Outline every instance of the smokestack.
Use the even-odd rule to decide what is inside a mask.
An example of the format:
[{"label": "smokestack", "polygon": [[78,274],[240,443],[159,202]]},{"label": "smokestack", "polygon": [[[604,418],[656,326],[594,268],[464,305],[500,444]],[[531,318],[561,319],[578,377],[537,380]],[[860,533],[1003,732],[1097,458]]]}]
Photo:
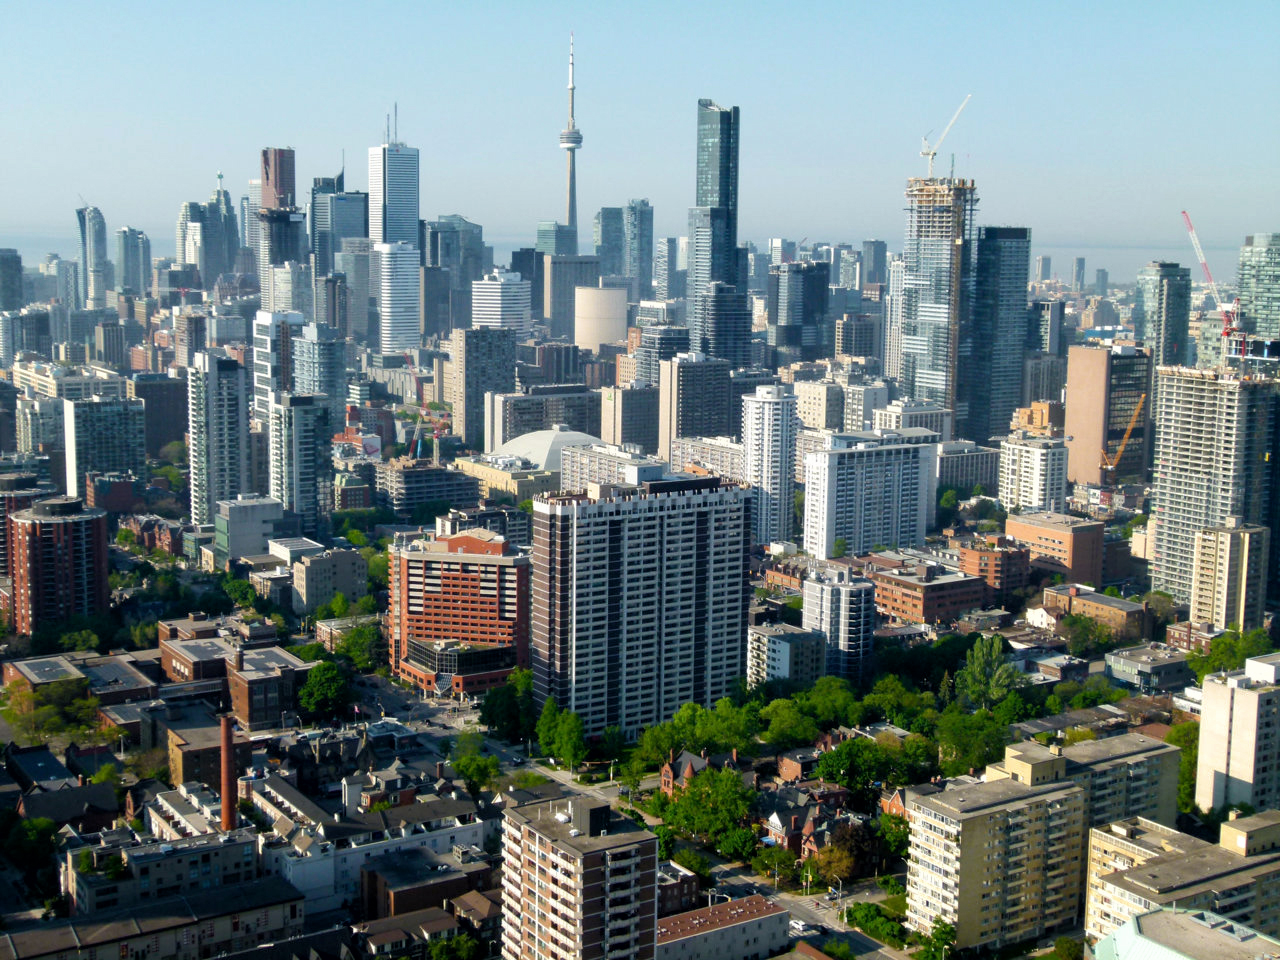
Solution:
[{"label": "smokestack", "polygon": [[232,718],[229,714],[220,718],[221,730],[221,827],[224,832],[229,832],[235,828],[237,821],[237,799]]}]

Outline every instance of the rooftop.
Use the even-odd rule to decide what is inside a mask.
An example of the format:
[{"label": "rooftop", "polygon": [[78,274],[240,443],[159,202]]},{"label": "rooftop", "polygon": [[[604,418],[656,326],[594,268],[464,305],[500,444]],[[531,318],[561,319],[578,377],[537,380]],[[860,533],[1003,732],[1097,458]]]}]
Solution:
[{"label": "rooftop", "polygon": [[916,796],[914,801],[943,815],[959,820],[988,814],[994,809],[1044,798],[1052,794],[1082,793],[1081,789],[1072,781],[1059,781],[1036,786],[1010,780],[997,780],[973,784],[967,784],[925,796]]},{"label": "rooftop", "polygon": [[1158,643],[1150,643],[1112,651],[1106,655],[1106,659],[1124,660],[1142,664],[1149,664],[1154,665],[1187,661],[1187,656],[1184,651]]},{"label": "rooftop", "polygon": [[1135,917],[1097,945],[1094,955],[1097,960],[1272,960],[1280,956],[1280,941],[1207,911],[1192,912],[1168,910],[1158,910]]},{"label": "rooftop", "polygon": [[521,827],[526,825],[557,846],[575,855],[579,856],[656,840],[654,834],[640,827],[631,819],[609,812],[608,829],[595,836],[575,828],[573,821],[573,798],[538,801],[503,810],[505,817]]},{"label": "rooftop", "polygon": [[788,911],[757,893],[748,897],[712,905],[660,919],[657,928],[657,941],[660,947],[671,942],[771,916],[788,915]]},{"label": "rooftop", "polygon": [[1096,527],[1101,529],[1105,526],[1102,521],[1078,517],[1060,513],[1046,511],[1038,513],[1025,513],[1009,517],[1010,521],[1015,521],[1020,524],[1048,528],[1071,528],[1075,529]]}]

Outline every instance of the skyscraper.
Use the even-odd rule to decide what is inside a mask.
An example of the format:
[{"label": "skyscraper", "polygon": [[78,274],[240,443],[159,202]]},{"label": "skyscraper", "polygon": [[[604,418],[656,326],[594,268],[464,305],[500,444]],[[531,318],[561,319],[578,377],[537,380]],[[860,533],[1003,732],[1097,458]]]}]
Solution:
[{"label": "skyscraper", "polygon": [[110,266],[107,257],[107,245],[105,220],[100,210],[93,206],[87,206],[76,210],[80,232],[80,284],[82,300],[88,309],[101,309],[106,307],[106,295],[110,278]]},{"label": "skyscraper", "polygon": [[679,237],[664,237],[657,241],[653,262],[653,296],[660,301],[679,299],[685,297],[685,288],[686,272],[678,268],[678,259]]},{"label": "skyscraper", "polygon": [[863,241],[862,248],[862,267],[861,286],[887,283],[887,245],[885,241],[872,239]]},{"label": "skyscraper", "polygon": [[293,261],[289,261],[280,265],[271,267],[270,272],[271,281],[269,289],[263,292],[262,303],[265,308],[274,312],[300,312],[307,321],[314,320],[314,279],[309,265]]},{"label": "skyscraper", "polygon": [[1270,529],[1255,525],[1241,525],[1232,518],[1225,526],[1205,529],[1196,533],[1193,557],[1192,595],[1190,601],[1190,621],[1198,623],[1208,623],[1219,630],[1234,628],[1248,631],[1262,627],[1267,593],[1267,565],[1270,548]]},{"label": "skyscraper", "polygon": [[619,207],[604,207],[599,210],[594,219],[594,228],[593,235],[595,255],[600,259],[600,276],[619,276],[623,274],[625,238],[623,220],[623,209]]},{"label": "skyscraper", "polygon": [[1272,491],[1275,454],[1273,450],[1277,411],[1277,381],[1260,378],[1245,379],[1233,372],[1162,366],[1156,370],[1156,437],[1151,520],[1154,554],[1151,560],[1152,589],[1168,592],[1180,604],[1191,601],[1194,545],[1199,530],[1224,526],[1232,516],[1244,524],[1273,525]]},{"label": "skyscraper", "polygon": [[322,323],[311,322],[306,324],[293,336],[291,361],[293,390],[299,394],[323,394],[327,399],[329,418],[335,432],[343,428],[346,399],[346,367],[343,341],[335,329]]},{"label": "skyscraper", "polygon": [[146,477],[144,404],[142,400],[95,396],[76,400],[63,399],[64,410],[66,489],[69,496],[84,496],[85,474],[91,472],[132,474],[138,480]]},{"label": "skyscraper", "polygon": [[658,455],[669,462],[671,455],[671,443],[675,438],[696,436],[705,437],[729,436],[732,432],[734,420],[728,406],[730,365],[726,360],[713,359],[699,352],[680,353],[660,363],[660,407]]},{"label": "skyscraper", "polygon": [[1170,262],[1153,261],[1139,271],[1137,281],[1133,314],[1136,337],[1151,345],[1154,367],[1188,365],[1192,362],[1192,343],[1189,332],[1191,282],[1189,269]]},{"label": "skyscraper", "polygon": [[290,262],[303,264],[308,262],[305,215],[295,208],[264,208],[259,211],[258,217],[259,231],[257,264],[259,284],[264,303],[269,303],[271,287],[271,268]]},{"label": "skyscraper", "polygon": [[107,523],[105,510],[84,507],[82,499],[68,496],[40,500],[28,509],[17,511],[8,518],[9,530],[10,569],[12,577],[10,620],[15,633],[30,635],[43,626],[76,617],[90,617],[108,612],[109,607]]},{"label": "skyscraper", "polygon": [[591,497],[581,493],[534,498],[534,536],[531,647],[536,701],[552,700],[581,717],[588,737],[616,725],[629,737],[690,702],[709,707],[744,676],[752,493],[746,486],[714,478],[651,481]]},{"label": "skyscraper", "polygon": [[301,313],[275,313],[268,311],[258,311],[253,321],[252,337],[253,359],[251,384],[252,394],[251,416],[265,422],[269,413],[270,397],[273,392],[286,392],[292,389],[292,358],[293,340],[301,331],[305,321]]},{"label": "skyscraper", "polygon": [[959,404],[958,373],[961,334],[968,322],[972,307],[974,218],[978,201],[974,181],[945,178],[909,178],[906,196],[908,200],[901,311],[900,378],[902,394],[915,399],[935,400],[956,413],[958,420],[967,421],[968,411]]},{"label": "skyscraper", "polygon": [[820,261],[783,262],[770,267],[768,291],[768,342],[775,352],[777,365],[813,360],[834,354],[834,324],[828,320],[830,264]]},{"label": "skyscraper", "polygon": [[380,352],[386,354],[403,352],[421,347],[418,321],[420,287],[419,252],[414,244],[402,242],[374,244],[370,272],[378,278],[378,304]]},{"label": "skyscraper", "polygon": [[244,230],[243,245],[252,250],[256,258],[260,241],[259,212],[262,206],[262,182],[260,178],[250,180],[248,184],[248,195],[242,199],[242,216],[241,220]]},{"label": "skyscraper", "polygon": [[515,387],[516,337],[514,331],[498,328],[456,329],[452,332],[450,351],[453,363],[454,387],[453,413],[455,434],[471,449],[479,450],[483,447],[485,422],[485,393],[510,393]]},{"label": "skyscraper", "polygon": [[1021,227],[981,227],[978,233],[976,260],[975,297],[971,328],[962,336],[960,363],[963,373],[959,383],[960,407],[968,414],[956,424],[957,436],[983,443],[993,436],[1007,432],[1011,416],[1020,403],[1027,310],[1027,293],[1031,231]]},{"label": "skyscraper", "polygon": [[0,311],[18,311],[24,305],[22,260],[16,249],[0,249]]},{"label": "skyscraper", "polygon": [[326,396],[313,394],[273,393],[269,400],[269,494],[300,517],[302,534],[313,538],[326,536],[329,518],[333,509],[331,447],[334,428],[329,419]]},{"label": "skyscraper", "polygon": [[564,251],[569,255],[576,255],[578,251],[577,242],[576,156],[576,151],[582,146],[583,136],[580,130],[576,127],[574,111],[574,61],[573,38],[571,33],[569,59],[568,107],[568,126],[560,134],[559,140],[561,148],[566,151],[567,166],[566,227],[572,232],[571,249]]},{"label": "skyscraper", "polygon": [[217,175],[217,187],[205,205],[204,228],[204,241],[206,245],[206,270],[209,275],[202,278],[207,288],[212,288],[220,275],[234,271],[240,247],[240,234],[234,206],[229,193],[222,185],[223,178],[220,171]]},{"label": "skyscraper", "polygon": [[792,536],[794,501],[796,442],[799,425],[797,399],[789,385],[758,386],[754,395],[745,396],[742,401],[742,433],[744,453],[745,479],[755,490],[753,513],[754,541],[759,544],[790,540]]},{"label": "skyscraper", "polygon": [[249,408],[245,368],[222,350],[196,353],[187,374],[190,457],[190,490],[192,523],[213,524],[218,500],[232,500],[242,493],[267,491],[249,491]]},{"label": "skyscraper", "polygon": [[1051,262],[1051,257],[1047,255],[1038,255],[1035,260],[1035,278],[1037,282],[1046,282],[1050,280],[1052,267]]},{"label": "skyscraper", "polygon": [[[146,234],[140,230],[130,227],[122,227],[117,232],[117,251],[116,268],[119,291],[137,296],[143,296],[148,293],[150,285],[151,263],[150,242]],[[3,298],[0,296],[0,308],[3,308]]]},{"label": "skyscraper", "polygon": [[623,257],[623,274],[639,281],[639,299],[649,299],[652,295],[654,249],[653,242],[653,209],[647,199],[631,199],[623,209],[624,252]]},{"label": "skyscraper", "polygon": [[873,666],[874,634],[877,624],[873,582],[853,575],[846,569],[834,564],[830,569],[813,573],[804,581],[803,628],[823,633],[827,641],[826,671],[830,675],[844,678],[855,684],[860,684]]},{"label": "skyscraper", "polygon": [[372,245],[368,238],[347,238],[340,241],[340,246],[334,253],[334,270],[345,278],[347,299],[347,325],[346,334],[361,344],[368,344],[370,333],[371,299],[375,291],[370,289],[370,264]]},{"label": "skyscraper", "polygon": [[689,349],[728,361],[734,369],[750,366],[751,357],[751,309],[745,294],[725,283],[712,282],[692,300],[689,323]]},{"label": "skyscraper", "polygon": [[284,209],[296,207],[295,155],[293,148],[264,148],[261,152],[261,207],[268,209]]},{"label": "skyscraper", "polygon": [[[691,284],[719,281],[737,285],[737,241],[740,113],[738,107],[722,108],[707,98],[698,100],[696,190],[694,208],[704,208],[709,213],[698,216],[699,230],[690,232],[690,242],[696,248],[691,257],[699,266],[690,266],[690,288],[696,293],[700,290]],[[691,223],[696,219],[691,211]]]},{"label": "skyscraper", "polygon": [[514,330],[521,339],[530,333],[532,324],[531,311],[531,284],[517,273],[496,271],[481,280],[472,282],[472,302],[471,322],[472,328],[494,327]]},{"label": "skyscraper", "polygon": [[361,238],[369,236],[369,197],[367,193],[355,192],[346,193],[339,190],[332,193],[321,193],[313,197],[311,213],[312,252],[315,258],[315,271],[317,278],[326,276],[334,272],[334,257],[342,248],[342,240],[349,238]]},{"label": "skyscraper", "polygon": [[368,198],[369,239],[375,244],[404,242],[416,249],[419,242],[419,150],[391,140],[389,136],[388,142],[368,150],[369,193]]},{"label": "skyscraper", "polygon": [[1095,271],[1095,295],[1101,297],[1105,297],[1109,288],[1109,272],[1105,269],[1100,268]]},{"label": "skyscraper", "polygon": [[1074,261],[1073,271],[1072,292],[1083,293],[1085,288],[1085,277],[1086,261],[1084,257],[1077,257]]},{"label": "skyscraper", "polygon": [[[1151,394],[1153,365],[1150,350],[1127,345],[1103,346],[1074,345],[1069,347],[1064,430],[1068,452],[1068,482],[1106,485],[1144,482],[1150,463],[1153,405]],[[1122,454],[1119,446],[1128,438]]]},{"label": "skyscraper", "polygon": [[1280,233],[1247,235],[1240,252],[1238,269],[1239,307],[1238,325],[1244,332],[1268,339],[1280,338]]}]

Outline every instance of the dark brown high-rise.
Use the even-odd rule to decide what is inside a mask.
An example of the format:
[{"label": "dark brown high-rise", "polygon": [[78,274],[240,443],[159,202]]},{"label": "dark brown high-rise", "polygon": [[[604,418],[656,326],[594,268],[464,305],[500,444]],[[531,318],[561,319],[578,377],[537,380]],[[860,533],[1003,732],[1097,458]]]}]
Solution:
[{"label": "dark brown high-rise", "polygon": [[102,509],[88,508],[77,497],[51,497],[10,515],[8,522],[11,585],[9,599],[11,625],[16,633],[30,635],[44,625],[78,616],[93,616],[107,611],[109,603],[106,512]]},{"label": "dark brown high-rise", "polygon": [[9,522],[9,517],[18,512],[27,509],[40,497],[50,496],[54,491],[39,488],[36,475],[23,473],[0,475],[0,577],[11,577]]},{"label": "dark brown high-rise", "polygon": [[295,167],[295,154],[293,148],[263,148],[261,159],[262,209],[285,209],[296,206]]}]

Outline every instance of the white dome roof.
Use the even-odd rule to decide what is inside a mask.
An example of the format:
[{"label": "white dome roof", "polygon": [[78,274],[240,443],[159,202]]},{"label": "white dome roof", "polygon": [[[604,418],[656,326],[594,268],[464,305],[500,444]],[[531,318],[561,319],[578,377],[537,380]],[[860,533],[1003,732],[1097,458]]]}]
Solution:
[{"label": "white dome roof", "polygon": [[598,438],[584,433],[571,430],[565,425],[557,424],[547,430],[535,431],[518,436],[495,449],[489,456],[518,456],[530,461],[542,470],[559,471],[561,467],[561,450],[568,446],[588,445],[603,442]]}]

